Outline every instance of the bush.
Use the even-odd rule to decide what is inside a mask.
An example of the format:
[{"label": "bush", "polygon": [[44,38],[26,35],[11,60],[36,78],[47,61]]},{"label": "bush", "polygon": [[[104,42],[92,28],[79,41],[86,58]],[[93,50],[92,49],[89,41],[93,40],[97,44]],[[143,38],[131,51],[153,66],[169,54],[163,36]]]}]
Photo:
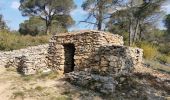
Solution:
[{"label": "bush", "polygon": [[144,54],[144,58],[148,59],[149,60],[155,60],[155,59],[159,53],[156,46],[152,44],[146,42],[142,42],[142,43],[137,44],[137,46],[143,49]]},{"label": "bush", "polygon": [[166,44],[164,44],[160,46],[158,50],[160,50],[158,51],[164,54],[169,55],[170,53],[170,45]]},{"label": "bush", "polygon": [[50,36],[41,35],[43,36],[36,36],[34,37],[29,35],[23,36],[20,35],[16,33],[9,32],[4,30],[5,31],[0,31],[0,50],[4,50],[6,51],[19,49],[24,48],[30,46],[40,45],[41,44],[48,43],[49,37]]}]

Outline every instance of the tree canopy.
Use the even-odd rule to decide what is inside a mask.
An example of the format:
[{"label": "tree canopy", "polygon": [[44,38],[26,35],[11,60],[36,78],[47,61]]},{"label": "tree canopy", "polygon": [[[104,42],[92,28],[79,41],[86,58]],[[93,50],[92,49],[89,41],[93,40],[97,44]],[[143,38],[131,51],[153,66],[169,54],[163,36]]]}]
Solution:
[{"label": "tree canopy", "polygon": [[38,17],[30,17],[29,20],[25,20],[24,22],[19,25],[20,26],[19,30],[20,34],[25,35],[29,35],[27,34],[34,36],[38,34],[42,34],[45,33],[45,25],[44,21],[43,21]]},{"label": "tree canopy", "polygon": [[[20,34],[24,35],[28,35],[28,34],[33,36],[38,35],[44,35],[46,30],[45,22],[43,20],[42,21],[40,17],[30,17],[29,19],[24,21],[24,22],[20,24],[20,26],[19,30]],[[69,16],[64,16],[60,15],[62,16],[55,16],[53,22],[52,20],[51,31],[52,33],[57,32],[64,32],[68,31],[67,28],[74,23],[73,19]]]},{"label": "tree canopy", "polygon": [[0,30],[8,29],[7,28],[7,27],[6,23],[3,18],[3,15],[0,14]]},{"label": "tree canopy", "polygon": [[46,33],[48,34],[50,33],[53,20],[56,20],[55,16],[71,16],[69,15],[71,10],[75,8],[75,6],[73,0],[20,0],[21,5],[20,5],[19,9],[22,13],[23,16],[37,16],[41,18],[43,20],[44,20],[46,27]]},{"label": "tree canopy", "polygon": [[[114,28],[119,28],[116,30],[120,30],[125,29],[124,31],[128,32],[129,33],[129,37],[128,38],[129,42],[128,44],[130,45],[137,41],[141,39],[141,37],[147,29],[149,29],[151,28],[147,26],[152,26],[160,17],[161,13],[162,13],[160,9],[161,5],[165,0],[128,0],[128,2],[124,3],[121,4],[122,9],[119,10],[113,13],[108,24],[108,26],[109,30],[114,31]],[[122,27],[119,26],[121,25]]]},{"label": "tree canopy", "polygon": [[88,16],[84,21],[80,21],[83,22],[87,23],[92,24],[96,27],[96,25],[98,30],[103,30],[101,29],[105,26],[102,24],[105,24],[105,22],[110,16],[109,12],[113,9],[110,8],[120,0],[85,0],[82,5],[82,8],[88,12]]}]

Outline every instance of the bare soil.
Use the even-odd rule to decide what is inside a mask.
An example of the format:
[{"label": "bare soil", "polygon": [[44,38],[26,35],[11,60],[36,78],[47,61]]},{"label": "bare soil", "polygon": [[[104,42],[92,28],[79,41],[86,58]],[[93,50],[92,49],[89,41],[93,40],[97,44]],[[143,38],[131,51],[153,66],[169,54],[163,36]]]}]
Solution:
[{"label": "bare soil", "polygon": [[59,76],[54,73],[47,74],[43,74],[31,76],[23,76],[19,74],[14,70],[16,69],[6,69],[2,67],[0,67],[0,100],[102,100],[102,99],[99,94],[93,92],[88,90],[79,88],[70,84],[62,79],[62,76]]},{"label": "bare soil", "polygon": [[[81,88],[77,86],[71,85],[71,84],[64,80],[63,76],[58,74],[54,72],[50,73],[33,75],[28,76],[24,76],[18,73],[15,69],[9,68],[7,69],[3,67],[0,67],[0,100],[117,100],[119,99],[104,97],[100,94],[85,88]],[[140,86],[146,85],[146,92],[148,88],[153,87],[157,90],[156,95],[157,93],[161,95],[162,91],[168,92],[170,88],[168,85],[164,86],[163,84],[165,84],[164,81],[160,81],[157,79],[164,80],[169,80],[170,83],[170,75],[168,74],[161,73],[158,71],[154,70],[150,68],[144,67],[140,66],[142,67],[139,67],[135,68],[135,72],[137,76],[138,77],[142,79],[138,82],[140,83],[144,83]],[[170,100],[170,96],[166,95],[167,100]],[[121,93],[123,94],[121,90],[119,94],[117,91],[118,95]],[[128,99],[126,100],[130,100],[132,99]]]}]

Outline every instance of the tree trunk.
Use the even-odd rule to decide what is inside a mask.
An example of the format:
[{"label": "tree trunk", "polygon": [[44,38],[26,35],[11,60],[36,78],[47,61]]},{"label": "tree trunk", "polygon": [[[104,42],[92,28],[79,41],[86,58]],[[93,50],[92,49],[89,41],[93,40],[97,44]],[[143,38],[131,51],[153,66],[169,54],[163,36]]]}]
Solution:
[{"label": "tree trunk", "polygon": [[102,29],[102,21],[99,20],[99,21],[97,26],[99,31],[100,30]]},{"label": "tree trunk", "polygon": [[103,5],[101,1],[98,1],[98,7],[99,11],[98,20],[97,26],[98,30],[102,30],[103,17],[103,11],[102,13],[103,8],[102,4]]},{"label": "tree trunk", "polygon": [[129,29],[129,46],[133,45],[132,44],[132,36],[134,32],[133,31],[133,27],[132,18],[130,18]]},{"label": "tree trunk", "polygon": [[135,28],[135,32],[133,34],[133,43],[135,43],[137,39],[137,35],[139,28],[139,20],[137,19]]},{"label": "tree trunk", "polygon": [[139,28],[140,28],[139,33],[139,39],[141,42],[142,38],[142,28],[140,23]]},{"label": "tree trunk", "polygon": [[46,30],[45,31],[48,36],[49,34],[49,28],[50,27],[46,26]]},{"label": "tree trunk", "polygon": [[47,20],[46,21],[46,30],[45,31],[48,36],[51,32],[51,22]]}]

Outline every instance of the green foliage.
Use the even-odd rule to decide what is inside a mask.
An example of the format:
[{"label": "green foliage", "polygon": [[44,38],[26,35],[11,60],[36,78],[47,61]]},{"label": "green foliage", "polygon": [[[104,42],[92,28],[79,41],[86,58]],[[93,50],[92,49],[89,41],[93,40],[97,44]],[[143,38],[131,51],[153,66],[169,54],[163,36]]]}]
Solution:
[{"label": "green foliage", "polygon": [[136,45],[139,45],[137,46],[143,49],[144,54],[144,58],[151,60],[155,60],[155,59],[157,56],[159,52],[158,51],[156,46],[152,44],[145,42],[143,42]]},{"label": "green foliage", "polygon": [[44,34],[45,32],[45,22],[40,19],[41,18],[35,17],[30,17],[30,19],[29,20],[25,20],[23,24],[22,22],[20,25],[20,29],[19,30],[20,34],[25,35],[29,35],[27,34],[34,36],[38,34],[41,35],[39,34]]},{"label": "green foliage", "polygon": [[51,31],[51,28],[53,24],[53,21],[59,21],[61,20],[57,20],[56,17],[61,16],[59,17],[64,16],[71,16],[69,15],[71,10],[75,8],[75,6],[73,0],[20,0],[21,6],[20,4],[19,10],[21,11],[23,16],[37,16],[43,20],[45,24],[46,28],[45,26],[45,31],[48,35]]},{"label": "green foliage", "polygon": [[165,25],[166,29],[167,27],[167,31],[170,35],[170,14],[168,14],[165,19],[164,21]]},{"label": "green foliage", "polygon": [[50,36],[39,36],[33,37],[29,35],[23,36],[20,35],[15,33],[12,33],[8,31],[3,30],[5,31],[0,31],[0,50],[6,50],[6,51],[10,50],[14,50],[24,48],[30,46],[40,45],[41,44],[48,43],[49,37]]},{"label": "green foliage", "polygon": [[161,52],[162,54],[169,55],[170,55],[170,45],[168,44],[162,44],[161,46],[160,44],[159,50],[158,48],[159,52]]},{"label": "green foliage", "polygon": [[[38,35],[42,35],[46,34],[46,28],[45,23],[41,18],[37,17],[30,17],[29,20],[25,20],[23,24],[22,22],[20,25],[20,29],[19,30],[20,34],[25,35],[30,35],[34,36]],[[62,15],[58,16],[55,16],[54,19],[56,19],[52,21],[51,29],[51,33],[64,32],[66,32],[68,27],[72,25],[74,22],[74,21],[70,16],[66,15],[62,16]]]},{"label": "green foliage", "polygon": [[83,22],[94,25],[95,28],[97,25],[98,30],[102,30],[106,21],[109,17],[110,16],[109,11],[112,6],[117,3],[118,0],[84,0],[83,4],[82,5],[83,10],[84,10],[88,12],[88,16],[84,21],[80,21]]},{"label": "green foliage", "polygon": [[3,18],[3,15],[0,14],[0,30],[7,29],[7,27],[6,23]]},{"label": "green foliage", "polygon": [[[151,26],[153,26],[153,23],[157,22],[158,19],[162,13],[161,9],[160,11],[161,4],[166,0],[128,0],[125,4],[125,2],[126,1],[122,0],[122,4],[121,2],[120,5],[125,6],[126,9],[121,9],[113,13],[111,17],[107,26],[110,31],[115,24],[116,26],[118,25],[117,29],[119,32],[124,31],[129,32],[129,38],[128,36],[129,44],[130,45],[141,40],[146,33],[147,35],[149,30],[150,31],[151,30]],[[123,28],[121,27],[123,24]]]}]

